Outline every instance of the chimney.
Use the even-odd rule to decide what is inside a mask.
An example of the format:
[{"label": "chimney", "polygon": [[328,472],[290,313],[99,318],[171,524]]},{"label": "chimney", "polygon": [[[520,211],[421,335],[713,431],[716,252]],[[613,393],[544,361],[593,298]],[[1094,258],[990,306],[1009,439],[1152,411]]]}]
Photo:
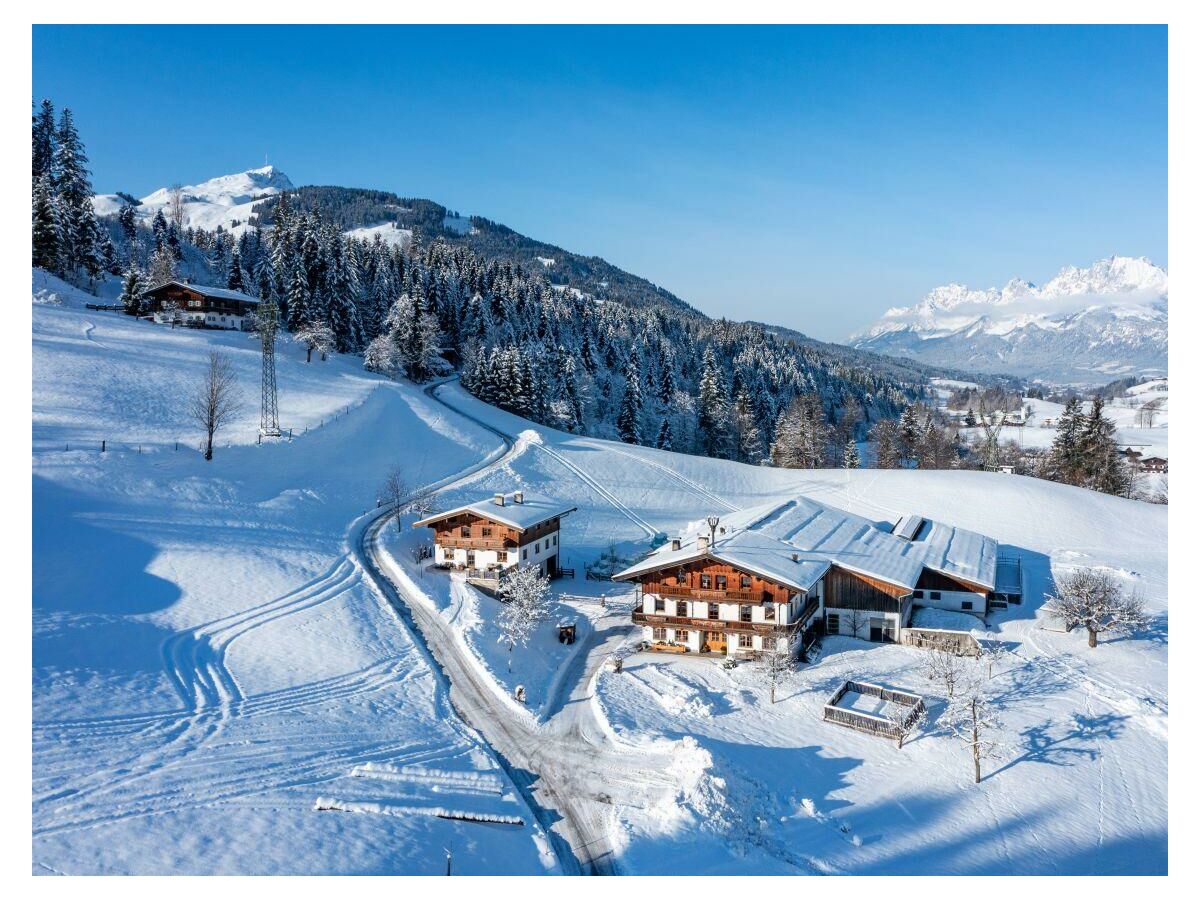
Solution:
[{"label": "chimney", "polygon": [[679,551],[681,548],[681,538],[674,538],[671,542],[671,551]]},{"label": "chimney", "polygon": [[515,491],[513,495],[513,500],[515,504],[523,504],[523,491]]},{"label": "chimney", "polygon": [[793,553],[792,556],[792,560],[793,562],[797,562],[799,561],[799,557],[798,553]]},{"label": "chimney", "polygon": [[697,537],[697,547],[700,552],[708,552],[710,540],[708,535],[701,535]]},{"label": "chimney", "polygon": [[498,506],[502,507],[505,506],[505,495],[502,493],[495,493],[493,499],[493,503]]}]

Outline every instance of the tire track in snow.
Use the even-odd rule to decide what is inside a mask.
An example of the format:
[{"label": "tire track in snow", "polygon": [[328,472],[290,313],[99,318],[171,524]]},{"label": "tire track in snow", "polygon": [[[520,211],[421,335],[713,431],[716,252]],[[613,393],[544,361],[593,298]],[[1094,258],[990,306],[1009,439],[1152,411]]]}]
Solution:
[{"label": "tire track in snow", "polygon": [[530,444],[553,458],[566,468],[633,523],[646,532],[648,536],[653,537],[660,533],[658,529],[636,514],[610,491],[601,485],[598,481],[560,453],[541,443]]}]

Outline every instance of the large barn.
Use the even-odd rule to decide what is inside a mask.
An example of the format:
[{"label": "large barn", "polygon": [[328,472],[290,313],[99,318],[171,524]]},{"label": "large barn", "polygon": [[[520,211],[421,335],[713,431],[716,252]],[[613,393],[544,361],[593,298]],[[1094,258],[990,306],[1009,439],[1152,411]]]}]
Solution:
[{"label": "large barn", "polygon": [[240,291],[179,281],[168,281],[145,292],[144,301],[156,322],[167,324],[180,324],[196,327],[220,329],[245,330],[248,326],[247,315],[257,310],[260,300]]},{"label": "large barn", "polygon": [[738,512],[696,527],[613,577],[640,584],[633,620],[644,627],[646,640],[656,649],[731,654],[791,649],[798,637],[821,622],[827,633],[851,635],[874,641],[894,641],[909,622],[914,605],[985,615],[990,595],[996,590],[997,543],[989,537],[915,516],[906,516],[886,529],[869,520],[802,497]]}]

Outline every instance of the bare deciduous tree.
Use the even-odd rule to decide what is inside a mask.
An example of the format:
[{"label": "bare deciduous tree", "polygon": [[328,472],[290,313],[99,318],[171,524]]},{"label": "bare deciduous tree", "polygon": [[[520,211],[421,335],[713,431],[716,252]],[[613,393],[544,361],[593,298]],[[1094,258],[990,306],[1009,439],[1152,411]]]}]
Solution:
[{"label": "bare deciduous tree", "polygon": [[183,228],[183,195],[182,186],[175,184],[170,187],[168,207],[168,219],[175,224],[177,230],[182,234]]},{"label": "bare deciduous tree", "polygon": [[404,475],[402,467],[396,465],[388,472],[380,489],[381,501],[383,505],[396,515],[396,524],[398,533],[403,531],[399,515],[407,501],[410,491],[407,481]]},{"label": "bare deciduous tree", "polygon": [[502,580],[499,593],[504,602],[497,621],[503,640],[508,644],[508,671],[512,672],[512,652],[515,645],[526,643],[538,624],[549,616],[549,579],[536,567],[528,566],[510,571]]},{"label": "bare deciduous tree", "polygon": [[[794,627],[778,623],[771,631],[762,637],[763,647],[761,662],[766,672],[770,686],[770,703],[776,703],[776,687],[783,683],[796,668],[796,661],[793,655]],[[783,614],[778,607],[777,614]]]},{"label": "bare deciduous tree", "polygon": [[973,660],[942,649],[932,649],[926,653],[923,662],[924,673],[928,679],[937,683],[947,700],[953,700],[959,685],[969,680],[973,670],[977,665]]},{"label": "bare deciduous tree", "polygon": [[314,350],[318,351],[323,359],[336,347],[336,336],[328,323],[321,321],[314,321],[304,325],[293,334],[296,341],[304,344],[307,350],[306,363],[311,362],[312,355]]},{"label": "bare deciduous tree", "polygon": [[1126,633],[1145,628],[1150,621],[1141,597],[1135,593],[1126,593],[1114,575],[1106,570],[1090,568],[1079,568],[1056,581],[1056,595],[1047,595],[1046,611],[1062,620],[1068,631],[1080,626],[1087,630],[1089,647],[1095,648],[1100,633]]},{"label": "bare deciduous tree", "polygon": [[234,369],[228,358],[216,351],[212,351],[199,388],[190,405],[191,416],[201,427],[205,435],[204,460],[211,460],[213,455],[213,443],[216,432],[238,414],[242,406],[241,394],[237,387]]},{"label": "bare deciduous tree", "polygon": [[981,761],[996,756],[1001,744],[991,735],[1000,727],[989,698],[984,689],[982,679],[970,677],[960,688],[956,696],[949,704],[941,719],[954,736],[970,750],[974,768],[974,780],[977,785],[981,780]]}]

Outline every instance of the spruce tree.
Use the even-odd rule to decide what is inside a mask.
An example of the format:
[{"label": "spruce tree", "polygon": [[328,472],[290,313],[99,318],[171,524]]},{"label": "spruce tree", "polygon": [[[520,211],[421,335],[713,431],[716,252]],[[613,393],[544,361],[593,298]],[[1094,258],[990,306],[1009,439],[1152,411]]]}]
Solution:
[{"label": "spruce tree", "polygon": [[32,217],[32,264],[53,273],[61,272],[60,264],[62,248],[62,230],[59,218],[57,203],[54,195],[49,173],[44,173],[34,182]]},{"label": "spruce tree", "polygon": [[52,102],[48,98],[43,100],[37,113],[33,116],[32,131],[32,175],[35,188],[38,181],[45,176],[53,184],[55,174],[54,169],[55,147],[55,127],[54,110]]},{"label": "spruce tree", "polygon": [[860,455],[855,441],[851,438],[847,443],[844,449],[842,463],[844,469],[858,469],[861,465]]},{"label": "spruce tree", "polygon": [[135,265],[130,265],[126,272],[122,290],[119,299],[123,306],[126,314],[136,316],[141,314],[142,309],[144,286],[140,272]]},{"label": "spruce tree", "polygon": [[661,424],[655,444],[656,448],[669,451],[673,449],[673,440],[671,426],[669,418],[664,417]]},{"label": "spruce tree", "polygon": [[639,431],[639,417],[642,406],[640,371],[636,355],[631,355],[625,371],[626,383],[616,423],[618,436],[623,443],[640,444]]},{"label": "spruce tree", "polygon": [[729,458],[729,402],[724,379],[711,344],[705,348],[697,402],[697,417],[698,441],[703,455],[719,458]]}]

